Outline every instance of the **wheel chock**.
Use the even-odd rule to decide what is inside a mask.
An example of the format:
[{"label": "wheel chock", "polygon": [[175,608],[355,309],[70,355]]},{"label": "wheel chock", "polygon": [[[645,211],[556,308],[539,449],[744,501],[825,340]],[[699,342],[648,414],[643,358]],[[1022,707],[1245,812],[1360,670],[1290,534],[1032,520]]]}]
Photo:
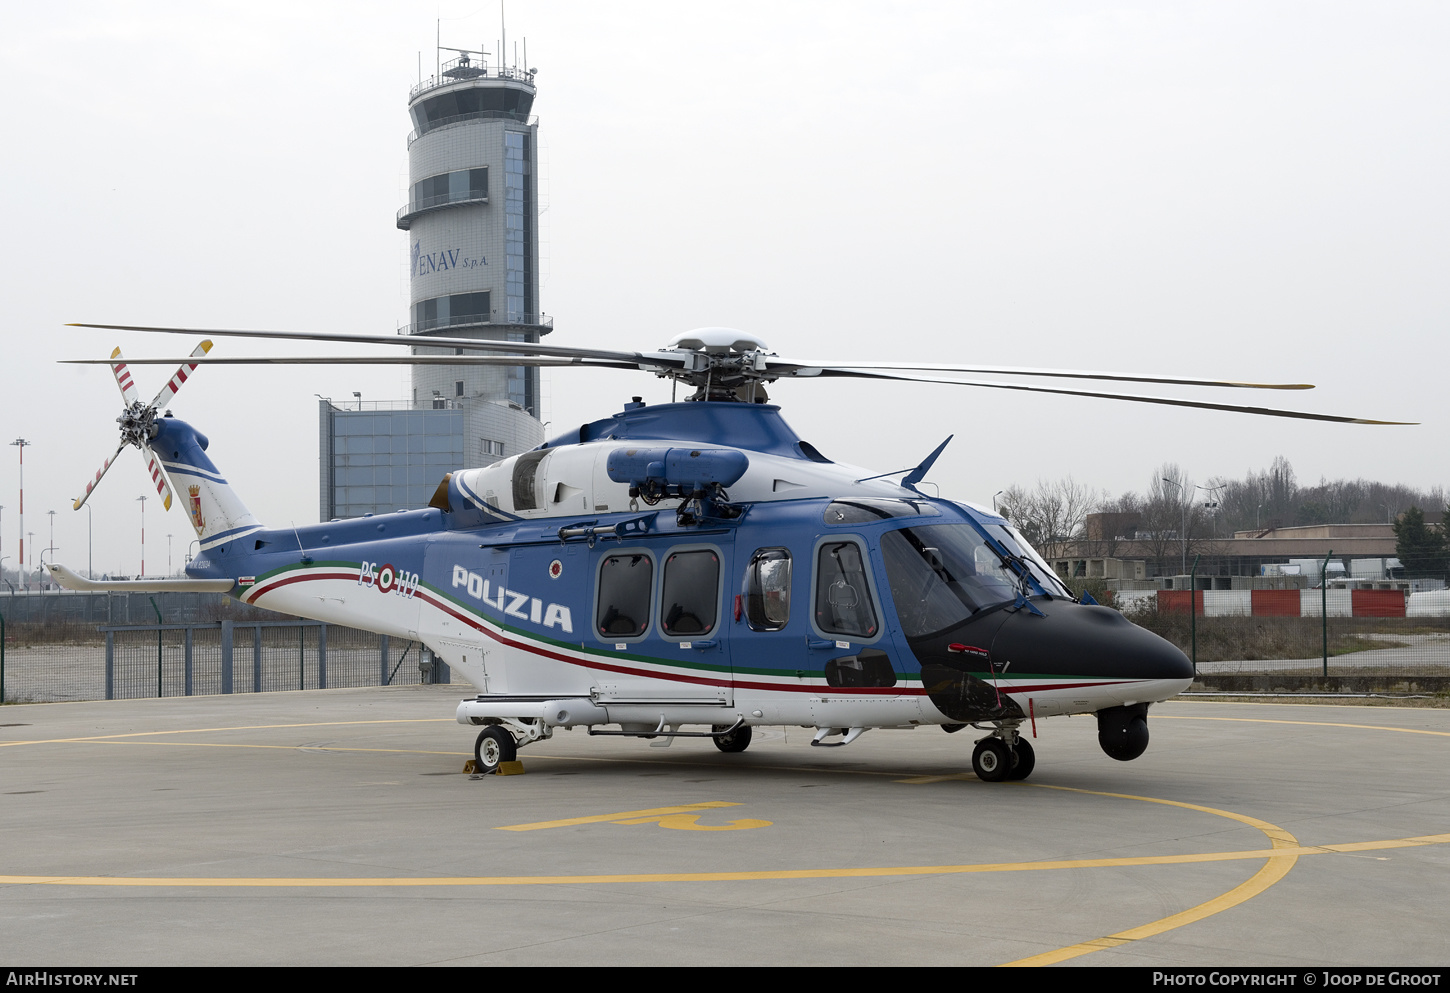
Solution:
[{"label": "wheel chock", "polygon": [[496,771],[496,775],[504,776],[509,775],[522,775],[525,771],[522,762],[517,760],[513,761],[504,761],[499,763]]},{"label": "wheel chock", "polygon": [[468,759],[465,763],[463,770],[463,774],[474,774],[476,770],[476,764],[474,759]]}]

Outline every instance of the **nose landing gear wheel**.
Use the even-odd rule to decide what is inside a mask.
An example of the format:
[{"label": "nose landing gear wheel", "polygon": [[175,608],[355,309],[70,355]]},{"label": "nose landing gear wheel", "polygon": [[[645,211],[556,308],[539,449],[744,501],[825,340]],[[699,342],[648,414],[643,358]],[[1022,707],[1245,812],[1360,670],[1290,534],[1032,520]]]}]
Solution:
[{"label": "nose landing gear wheel", "polygon": [[748,725],[744,725],[727,734],[718,734],[728,729],[728,725],[721,726],[712,726],[712,731],[717,733],[713,739],[715,746],[721,751],[727,753],[737,753],[745,751],[752,739],[752,728]]},{"label": "nose landing gear wheel", "polygon": [[1013,780],[1025,780],[1031,773],[1035,765],[1035,751],[1027,740],[1019,736],[1014,749],[1015,762],[1007,779]]},{"label": "nose landing gear wheel", "polygon": [[974,750],[972,761],[974,773],[981,779],[988,782],[999,782],[1008,778],[1012,768],[1012,756],[1006,745],[999,738],[989,737],[978,743]]},{"label": "nose landing gear wheel", "polygon": [[480,774],[495,773],[501,762],[516,760],[517,750],[516,742],[510,733],[498,726],[491,726],[483,729],[478,735],[475,745],[475,773]]}]

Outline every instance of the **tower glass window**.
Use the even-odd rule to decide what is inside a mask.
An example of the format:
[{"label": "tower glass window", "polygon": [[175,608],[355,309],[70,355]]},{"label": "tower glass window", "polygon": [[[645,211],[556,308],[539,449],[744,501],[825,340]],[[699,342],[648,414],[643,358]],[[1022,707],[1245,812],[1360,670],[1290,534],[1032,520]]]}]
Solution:
[{"label": "tower glass window", "polygon": [[413,185],[411,207],[416,210],[451,202],[486,199],[488,195],[487,167],[437,174]]},{"label": "tower glass window", "polygon": [[528,164],[528,134],[508,131],[505,136],[505,236],[507,320],[513,324],[528,321],[529,308],[528,291],[530,281],[528,277],[529,244],[531,233],[529,229],[530,207]]}]

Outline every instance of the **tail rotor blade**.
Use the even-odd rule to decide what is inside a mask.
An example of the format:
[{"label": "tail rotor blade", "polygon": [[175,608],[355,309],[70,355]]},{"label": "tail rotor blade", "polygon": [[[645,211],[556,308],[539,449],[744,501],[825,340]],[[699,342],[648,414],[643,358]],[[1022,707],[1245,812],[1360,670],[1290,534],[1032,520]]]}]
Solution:
[{"label": "tail rotor blade", "polygon": [[95,488],[114,462],[117,456],[128,446],[123,442],[112,456],[107,458],[100,469],[86,486],[83,494],[74,500],[73,510],[79,510],[84,505]]},{"label": "tail rotor blade", "polygon": [[121,349],[117,346],[113,351],[111,357],[112,361],[111,368],[126,405],[129,406],[139,400],[139,396],[126,363],[121,360]]},{"label": "tail rotor blade", "polygon": [[147,460],[147,472],[152,478],[156,486],[158,495],[162,501],[164,509],[169,510],[172,503],[172,490],[159,460],[149,447],[144,447],[143,452]]},{"label": "tail rotor blade", "polygon": [[[197,368],[197,363],[183,363],[151,403],[151,407],[158,410],[169,404],[181,386]],[[210,339],[201,342],[191,354],[193,358],[205,356],[214,345]]]}]

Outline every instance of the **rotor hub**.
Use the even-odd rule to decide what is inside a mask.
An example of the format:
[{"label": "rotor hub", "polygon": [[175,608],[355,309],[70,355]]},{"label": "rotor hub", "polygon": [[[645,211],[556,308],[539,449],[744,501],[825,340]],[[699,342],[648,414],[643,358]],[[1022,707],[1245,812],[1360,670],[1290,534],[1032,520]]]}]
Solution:
[{"label": "rotor hub", "polygon": [[117,419],[120,429],[122,443],[134,446],[141,449],[156,435],[156,408],[145,405],[139,401],[135,401],[127,407]]},{"label": "rotor hub", "polygon": [[735,329],[720,327],[708,327],[684,332],[671,339],[665,350],[682,354],[683,362],[680,368],[655,368],[656,375],[677,380],[694,387],[696,392],[689,400],[733,401],[752,398],[759,384],[775,380],[779,376],[769,369],[767,356],[772,355],[760,339]]}]

